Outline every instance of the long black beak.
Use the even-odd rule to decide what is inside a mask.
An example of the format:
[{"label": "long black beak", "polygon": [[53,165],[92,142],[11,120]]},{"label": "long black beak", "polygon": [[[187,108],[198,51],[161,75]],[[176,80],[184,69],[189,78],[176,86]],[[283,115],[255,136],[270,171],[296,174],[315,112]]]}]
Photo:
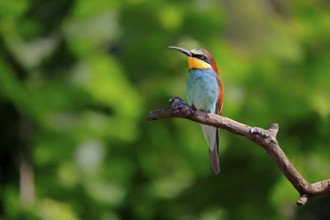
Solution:
[{"label": "long black beak", "polygon": [[185,49],[179,47],[173,46],[169,46],[168,48],[172,49],[177,50],[188,56],[192,56],[192,53],[189,51]]}]

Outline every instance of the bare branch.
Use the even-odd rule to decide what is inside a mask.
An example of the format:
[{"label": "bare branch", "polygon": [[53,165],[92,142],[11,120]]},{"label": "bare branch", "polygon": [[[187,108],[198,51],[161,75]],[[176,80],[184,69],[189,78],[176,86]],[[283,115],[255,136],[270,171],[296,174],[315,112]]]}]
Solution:
[{"label": "bare branch", "polygon": [[243,136],[261,146],[274,160],[281,171],[291,183],[295,189],[299,192],[300,196],[296,204],[301,206],[305,204],[309,198],[330,193],[330,179],[311,184],[304,179],[284,153],[278,143],[276,136],[279,129],[279,125],[275,123],[271,125],[269,129],[265,129],[246,125],[225,117],[210,113],[203,112],[195,109],[187,105],[178,96],[170,100],[171,107],[155,110],[149,112],[146,118],[148,121],[155,120],[176,117],[183,118],[204,124],[206,124],[225,129],[235,134]]}]

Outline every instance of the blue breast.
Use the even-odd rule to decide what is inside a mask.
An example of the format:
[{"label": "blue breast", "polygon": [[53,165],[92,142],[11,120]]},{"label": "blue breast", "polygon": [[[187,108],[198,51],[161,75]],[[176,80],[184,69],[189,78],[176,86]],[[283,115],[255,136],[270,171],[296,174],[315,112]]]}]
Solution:
[{"label": "blue breast", "polygon": [[188,71],[188,75],[186,81],[186,89],[187,97],[189,105],[194,105],[197,109],[209,112],[215,113],[219,94],[219,86],[216,73],[211,69],[193,69]]}]

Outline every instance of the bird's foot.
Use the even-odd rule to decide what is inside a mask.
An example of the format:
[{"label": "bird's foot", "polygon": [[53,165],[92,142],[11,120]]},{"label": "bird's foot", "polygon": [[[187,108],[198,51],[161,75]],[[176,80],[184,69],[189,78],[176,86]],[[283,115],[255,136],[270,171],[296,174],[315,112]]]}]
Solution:
[{"label": "bird's foot", "polygon": [[171,99],[170,98],[169,102],[172,107],[182,105],[186,105],[186,103],[179,97],[175,97]]}]

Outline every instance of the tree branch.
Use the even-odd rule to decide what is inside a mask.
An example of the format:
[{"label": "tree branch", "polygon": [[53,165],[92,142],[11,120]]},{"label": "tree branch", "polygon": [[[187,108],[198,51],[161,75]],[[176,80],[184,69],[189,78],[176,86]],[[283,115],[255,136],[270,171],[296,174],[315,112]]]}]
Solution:
[{"label": "tree branch", "polygon": [[304,179],[284,153],[279,145],[276,137],[279,128],[278,124],[271,124],[270,128],[266,129],[259,128],[246,125],[225,117],[210,113],[203,112],[195,109],[187,105],[178,96],[170,100],[171,107],[155,110],[149,112],[146,118],[148,121],[155,120],[176,117],[183,118],[204,124],[206,124],[225,129],[235,134],[243,136],[265,149],[275,161],[277,165],[282,172],[291,183],[295,189],[299,192],[300,196],[296,204],[302,206],[307,202],[309,198],[330,193],[330,179],[311,184]]}]

